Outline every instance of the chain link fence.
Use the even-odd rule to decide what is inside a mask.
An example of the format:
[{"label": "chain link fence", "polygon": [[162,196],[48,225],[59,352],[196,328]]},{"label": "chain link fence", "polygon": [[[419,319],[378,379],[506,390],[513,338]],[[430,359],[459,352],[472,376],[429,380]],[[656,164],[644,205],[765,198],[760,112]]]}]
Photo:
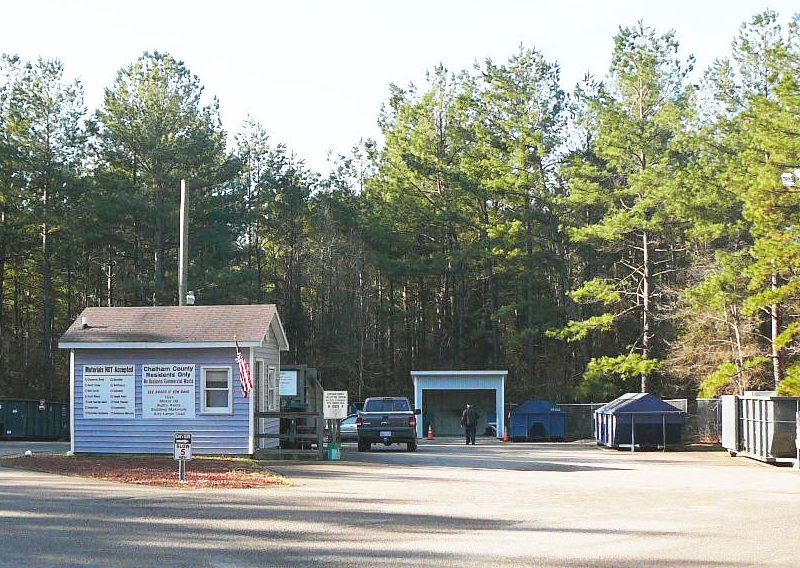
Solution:
[{"label": "chain link fence", "polygon": [[592,439],[594,436],[594,411],[603,406],[606,403],[589,403],[585,404],[558,404],[557,406],[565,412],[565,438],[569,440],[584,439]]},{"label": "chain link fence", "polygon": [[[685,412],[687,416],[686,426],[684,432],[684,441],[713,442],[719,442],[721,437],[721,400],[717,398],[700,398],[698,399],[665,399],[666,402]],[[594,411],[607,403],[586,403],[582,404],[557,404],[566,414],[566,439],[570,440],[585,439],[592,439],[594,435]]]}]

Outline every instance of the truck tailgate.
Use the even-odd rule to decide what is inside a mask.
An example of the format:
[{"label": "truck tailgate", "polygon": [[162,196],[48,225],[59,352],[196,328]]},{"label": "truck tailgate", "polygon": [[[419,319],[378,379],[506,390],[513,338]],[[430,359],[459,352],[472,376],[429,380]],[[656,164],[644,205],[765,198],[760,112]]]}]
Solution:
[{"label": "truck tailgate", "polygon": [[409,427],[409,418],[414,415],[410,413],[361,413],[364,428],[374,429],[387,428],[385,429],[401,428],[405,428]]}]

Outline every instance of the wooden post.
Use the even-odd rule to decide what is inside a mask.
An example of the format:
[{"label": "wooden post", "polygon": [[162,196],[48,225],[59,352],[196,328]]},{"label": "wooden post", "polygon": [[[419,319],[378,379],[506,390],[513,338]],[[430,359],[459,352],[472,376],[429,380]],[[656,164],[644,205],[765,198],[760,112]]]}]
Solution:
[{"label": "wooden post", "polygon": [[178,273],[179,287],[178,294],[179,306],[185,306],[186,304],[188,272],[188,190],[186,180],[181,180],[180,226],[179,272]]}]

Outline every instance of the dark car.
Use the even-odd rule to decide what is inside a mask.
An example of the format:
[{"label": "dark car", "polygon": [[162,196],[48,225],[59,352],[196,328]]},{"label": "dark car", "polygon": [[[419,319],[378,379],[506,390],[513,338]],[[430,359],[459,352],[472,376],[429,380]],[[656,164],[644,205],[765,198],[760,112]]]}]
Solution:
[{"label": "dark car", "polygon": [[419,408],[412,410],[407,397],[374,397],[365,400],[363,410],[359,413],[356,421],[358,434],[358,451],[370,451],[372,443],[379,443],[389,446],[395,443],[405,443],[408,451],[415,451],[417,447],[416,417],[420,412]]}]

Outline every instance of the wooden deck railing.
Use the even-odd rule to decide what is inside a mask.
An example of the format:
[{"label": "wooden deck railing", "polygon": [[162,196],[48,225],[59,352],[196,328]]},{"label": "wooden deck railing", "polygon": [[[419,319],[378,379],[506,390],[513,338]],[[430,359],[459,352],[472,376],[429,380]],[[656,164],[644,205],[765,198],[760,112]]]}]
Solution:
[{"label": "wooden deck railing", "polygon": [[[308,420],[312,424],[296,426],[294,433],[266,433],[258,431],[254,436],[258,439],[278,439],[282,441],[287,441],[303,443],[316,443],[317,447],[311,450],[291,449],[262,450],[257,448],[257,453],[278,453],[285,452],[294,455],[302,453],[315,454],[321,460],[324,456],[324,424],[322,412],[291,412],[269,411],[253,413],[256,419],[261,418],[265,419]],[[257,419],[257,429],[259,423]]]}]

